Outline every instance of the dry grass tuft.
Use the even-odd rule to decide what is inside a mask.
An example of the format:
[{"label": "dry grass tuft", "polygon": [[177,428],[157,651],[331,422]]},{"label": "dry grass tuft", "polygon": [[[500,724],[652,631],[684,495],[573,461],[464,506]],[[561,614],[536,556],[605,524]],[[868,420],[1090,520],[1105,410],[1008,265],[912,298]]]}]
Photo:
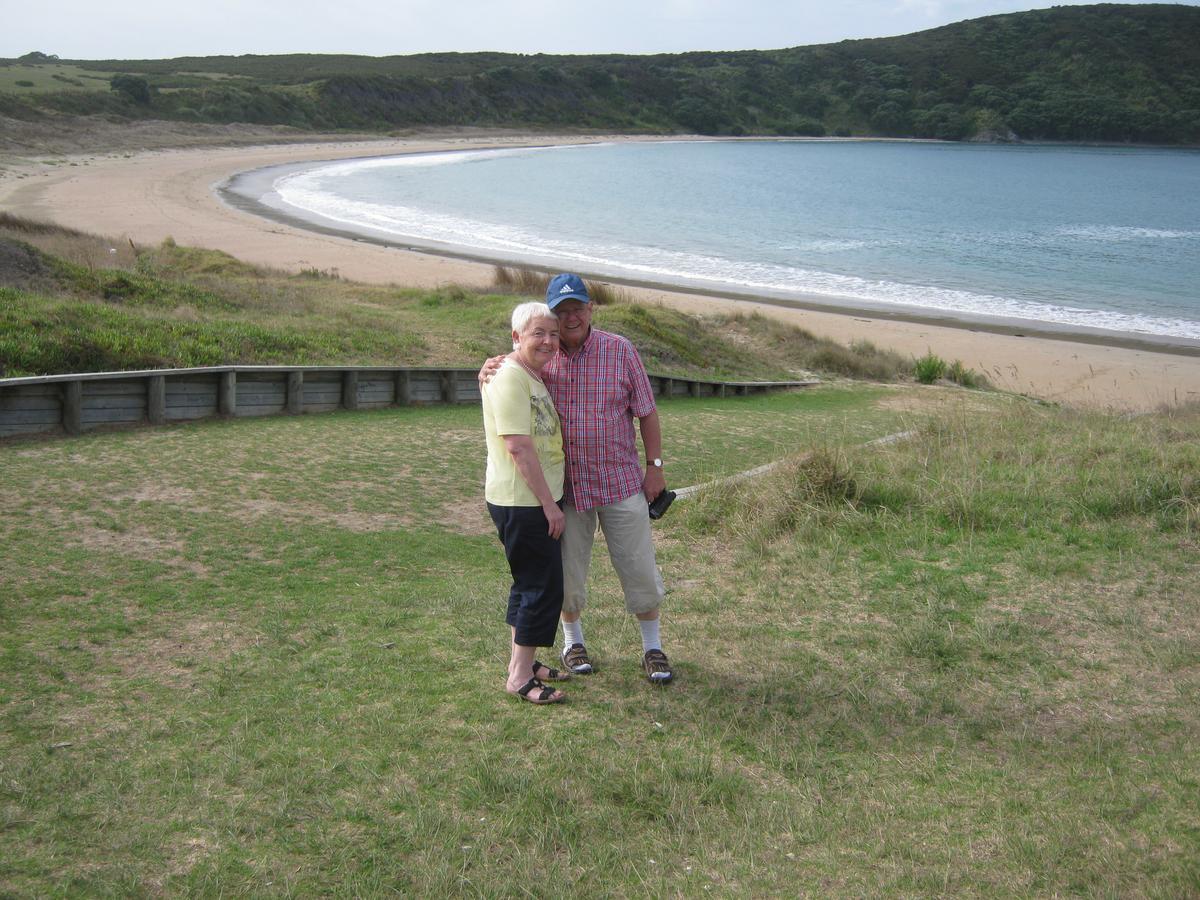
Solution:
[{"label": "dry grass tuft", "polygon": [[129,239],[115,239],[79,231],[58,225],[19,217],[5,212],[0,212],[0,239],[7,238],[23,242],[49,255],[59,257],[69,262],[90,269],[130,268],[136,261],[137,250]]},{"label": "dry grass tuft", "polygon": [[[535,297],[539,299],[543,298],[552,275],[548,273],[524,267],[495,266],[494,270],[493,285],[500,291]],[[596,305],[608,305],[631,302],[630,293],[625,288],[607,283],[589,279],[585,279],[590,301]]]}]

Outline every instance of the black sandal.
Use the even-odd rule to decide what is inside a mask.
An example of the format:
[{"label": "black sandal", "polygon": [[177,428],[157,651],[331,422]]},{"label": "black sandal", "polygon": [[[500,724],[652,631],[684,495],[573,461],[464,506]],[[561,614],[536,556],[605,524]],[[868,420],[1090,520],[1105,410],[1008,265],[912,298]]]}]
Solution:
[{"label": "black sandal", "polygon": [[[539,678],[533,677],[514,693],[521,698],[536,705],[542,705],[560,702],[566,698],[565,694],[544,684]],[[536,698],[529,695],[535,689],[540,690]]]},{"label": "black sandal", "polygon": [[535,678],[538,678],[537,672],[539,668],[545,668],[549,673],[545,676],[540,676],[543,681],[559,682],[569,680],[572,675],[568,672],[562,672],[546,665],[535,659],[532,665],[532,673]]}]

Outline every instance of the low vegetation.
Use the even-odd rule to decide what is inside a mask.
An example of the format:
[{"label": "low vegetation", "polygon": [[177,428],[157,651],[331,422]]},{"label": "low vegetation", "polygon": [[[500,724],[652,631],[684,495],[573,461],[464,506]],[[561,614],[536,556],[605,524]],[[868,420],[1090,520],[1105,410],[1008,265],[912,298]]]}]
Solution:
[{"label": "low vegetation", "polygon": [[913,368],[914,377],[921,384],[933,384],[943,379],[968,388],[983,388],[989,385],[988,379],[983,375],[967,367],[959,359],[949,363],[931,351],[914,361]]},{"label": "low vegetation", "polygon": [[[814,46],[734,52],[696,52],[647,56],[454,53],[387,57],[287,55],[71,62],[36,51],[0,69],[0,116],[27,120],[67,114],[287,126],[319,131],[344,130],[389,131],[414,127],[478,125],[535,129],[600,129],[633,132],[738,135],[843,135],[995,140],[1050,140],[1175,143],[1200,142],[1200,9],[1168,4],[1059,6],[975,19],[915,34]],[[17,77],[33,86],[13,86]]]},{"label": "low vegetation", "polygon": [[945,361],[930,351],[926,355],[916,360],[914,367],[915,378],[922,384],[933,384],[944,376],[946,369]]},{"label": "low vegetation", "polygon": [[[493,282],[498,289],[510,294],[531,296],[540,299],[545,297],[548,284],[553,275],[547,272],[516,266],[495,266]],[[590,302],[596,306],[608,305],[631,301],[628,293],[624,288],[593,279],[586,279],[586,283]]]},{"label": "low vegetation", "polygon": [[17,896],[207,895],[616,896],[1191,896],[1200,882],[1197,789],[1200,771],[1200,409],[1126,418],[1081,413],[952,386],[838,384],[766,397],[666,401],[662,406],[671,485],[683,487],[782,459],[766,477],[718,484],[676,504],[654,528],[669,594],[663,628],[677,683],[655,690],[639,675],[637,636],[599,543],[587,629],[598,673],[567,683],[568,704],[536,710],[503,694],[505,563],[480,501],[483,461],[477,408],[437,407],[209,423],[0,447],[0,571],[0,893]]},{"label": "low vegetation", "polygon": [[[0,376],[237,364],[474,365],[509,348],[508,325],[514,295],[544,296],[545,273],[501,268],[493,292],[452,286],[431,291],[359,284],[341,279],[336,272],[307,271],[294,275],[255,268],[221,252],[180,246],[168,239],[160,247],[144,248],[0,213]],[[597,325],[627,335],[639,349],[649,369],[660,374],[741,380],[789,380],[813,374],[891,380],[908,375],[910,362],[865,343],[848,348],[761,316],[690,316],[668,308],[630,303],[622,288],[594,282]]]}]

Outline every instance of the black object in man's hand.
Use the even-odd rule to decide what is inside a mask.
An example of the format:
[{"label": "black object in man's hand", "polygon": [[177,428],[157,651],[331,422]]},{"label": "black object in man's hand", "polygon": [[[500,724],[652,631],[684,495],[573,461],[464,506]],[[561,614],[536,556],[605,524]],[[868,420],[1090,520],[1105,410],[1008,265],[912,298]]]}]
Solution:
[{"label": "black object in man's hand", "polygon": [[676,497],[676,492],[664,489],[654,500],[649,502],[648,510],[650,519],[655,520],[659,519],[667,510]]}]

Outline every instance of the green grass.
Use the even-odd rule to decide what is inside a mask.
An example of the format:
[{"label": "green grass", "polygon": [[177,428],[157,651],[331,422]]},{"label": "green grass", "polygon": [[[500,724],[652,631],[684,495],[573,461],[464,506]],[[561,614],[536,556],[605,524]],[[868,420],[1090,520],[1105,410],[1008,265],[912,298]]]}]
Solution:
[{"label": "green grass", "polygon": [[93,91],[109,92],[111,73],[88,70],[70,64],[49,63],[34,65],[11,63],[0,67],[0,92],[20,93],[24,92]]},{"label": "green grass", "polygon": [[[535,273],[511,269],[493,293],[450,285],[433,291],[345,282],[334,272],[307,271],[294,275],[257,268],[218,251],[180,246],[170,239],[151,249],[0,214],[0,284],[0,339],[0,374],[12,376],[229,364],[358,365],[478,365],[487,357],[508,351],[509,318],[520,293],[538,281]],[[848,348],[761,316],[689,316],[666,307],[632,304],[619,289],[598,285],[595,325],[626,335],[637,346],[649,371],[661,374],[730,380],[790,380],[817,374],[893,381],[908,372],[906,360],[864,344]]]},{"label": "green grass", "polygon": [[[678,682],[655,690],[638,675],[636,630],[620,608],[616,579],[598,545],[587,630],[598,673],[569,683],[567,705],[537,710],[504,695],[506,566],[481,504],[483,446],[477,407],[440,407],[220,422],[0,446],[0,866],[0,893],[20,896],[169,894],[495,896],[1047,895],[1190,896],[1200,883],[1198,818],[1200,417],[1194,409],[1128,419],[1074,413],[998,395],[914,386],[828,387],[764,397],[667,401],[662,408],[669,481],[676,487],[794,454],[768,476],[682,500],[654,527],[668,591],[663,630]],[[864,448],[865,441],[905,429],[910,441]]]}]

